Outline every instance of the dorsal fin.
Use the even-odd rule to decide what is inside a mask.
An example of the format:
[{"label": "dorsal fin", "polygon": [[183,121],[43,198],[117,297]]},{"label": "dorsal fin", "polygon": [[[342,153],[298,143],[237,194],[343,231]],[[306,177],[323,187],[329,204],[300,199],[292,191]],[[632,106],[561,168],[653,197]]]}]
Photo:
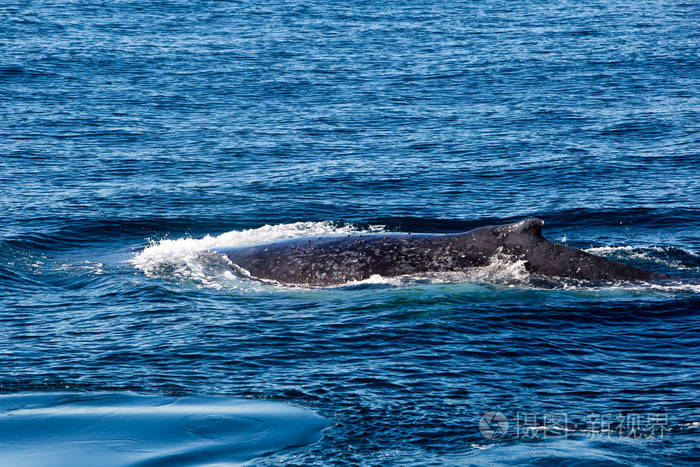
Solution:
[{"label": "dorsal fin", "polygon": [[541,237],[542,228],[544,223],[541,219],[532,217],[519,222],[512,225],[510,231],[515,232]]}]

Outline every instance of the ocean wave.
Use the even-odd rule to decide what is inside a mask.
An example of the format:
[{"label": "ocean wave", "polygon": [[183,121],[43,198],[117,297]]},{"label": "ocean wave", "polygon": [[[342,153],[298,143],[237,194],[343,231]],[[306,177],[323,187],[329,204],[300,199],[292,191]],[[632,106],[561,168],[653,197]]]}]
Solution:
[{"label": "ocean wave", "polygon": [[596,255],[635,262],[660,265],[673,270],[682,271],[700,271],[700,254],[692,250],[666,246],[652,246],[611,246],[593,247],[583,250],[589,253]]}]

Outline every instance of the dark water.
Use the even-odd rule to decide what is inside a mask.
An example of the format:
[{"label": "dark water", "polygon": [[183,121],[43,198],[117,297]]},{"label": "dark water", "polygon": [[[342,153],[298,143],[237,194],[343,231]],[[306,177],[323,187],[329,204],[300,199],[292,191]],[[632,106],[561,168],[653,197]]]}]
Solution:
[{"label": "dark water", "polygon": [[[210,451],[195,449],[186,459],[169,457],[185,436],[200,436],[232,463],[269,453],[255,464],[559,464],[678,465],[700,463],[700,181],[698,5],[692,2],[435,2],[379,2],[2,2],[0,15],[0,391],[8,397],[0,415],[0,452],[21,453],[27,444],[10,427],[13,407],[37,404],[50,412],[72,405],[54,393],[90,400],[84,427],[71,439],[57,439],[50,416],[23,434],[42,443],[43,453],[63,459],[65,443],[83,442],[70,452],[74,463],[93,465],[95,451],[107,465],[136,464],[121,448],[148,450],[152,465],[207,464]],[[534,215],[544,218],[546,237],[674,277],[670,285],[541,286],[515,264],[497,263],[468,277],[371,281],[337,289],[286,289],[238,279],[203,249],[303,235],[361,231],[455,232]],[[129,425],[165,423],[156,407],[198,398],[192,417],[207,417],[206,400],[234,400],[273,401],[272,419],[299,406],[299,421],[318,413],[329,425],[322,435],[274,431],[275,442],[226,450],[233,440],[265,431],[265,411],[256,412],[259,425],[219,425],[209,417],[202,433],[178,418],[173,429],[114,450],[99,442],[130,437]],[[499,410],[508,421],[508,431],[489,441],[478,428],[483,414]],[[119,408],[139,397],[145,414],[137,421],[121,417]]]}]

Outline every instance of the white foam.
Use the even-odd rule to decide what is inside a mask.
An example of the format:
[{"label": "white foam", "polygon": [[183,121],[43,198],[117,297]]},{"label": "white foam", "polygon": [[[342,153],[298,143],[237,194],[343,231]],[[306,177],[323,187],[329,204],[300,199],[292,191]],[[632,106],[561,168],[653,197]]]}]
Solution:
[{"label": "white foam", "polygon": [[526,261],[521,259],[515,261],[499,252],[497,252],[488,265],[483,267],[474,268],[469,271],[470,280],[477,281],[488,282],[512,286],[517,285],[527,284],[531,276],[525,267]]},{"label": "white foam", "polygon": [[[593,247],[583,250],[590,253],[602,255],[613,254],[620,252],[631,252],[640,251],[664,253],[670,250],[670,247],[649,245],[643,246],[631,246],[615,246]],[[700,257],[700,253],[695,252],[692,250],[678,248],[682,251],[691,256]]]},{"label": "white foam", "polygon": [[422,284],[436,284],[466,282],[469,281],[469,276],[463,272],[437,272],[433,273],[425,273],[413,275],[405,275],[388,277],[375,274],[366,279],[362,280],[349,281],[341,285],[341,287],[350,287],[366,285],[386,285],[390,286],[401,287]]},{"label": "white foam", "polygon": [[77,265],[69,263],[63,263],[59,265],[57,269],[63,271],[70,271],[85,270],[95,275],[101,275],[106,273],[105,267],[103,263],[95,261],[85,260],[82,263]]},{"label": "white foam", "polygon": [[687,292],[700,293],[700,284],[684,283],[678,282],[667,284],[649,284],[648,287],[651,290],[670,293],[675,292]]},{"label": "white foam", "polygon": [[700,268],[687,266],[677,259],[668,259],[668,253],[672,250],[681,251],[690,256],[696,257],[700,256],[698,253],[688,249],[680,249],[672,247],[652,246],[618,246],[614,247],[608,246],[603,247],[594,247],[583,250],[589,253],[601,256],[609,256],[628,259],[636,261],[659,264],[675,270],[697,270]]}]

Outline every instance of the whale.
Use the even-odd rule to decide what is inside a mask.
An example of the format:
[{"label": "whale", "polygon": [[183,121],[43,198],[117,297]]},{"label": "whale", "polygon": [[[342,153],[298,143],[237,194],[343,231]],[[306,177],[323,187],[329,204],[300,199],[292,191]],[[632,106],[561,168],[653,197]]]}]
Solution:
[{"label": "whale", "polygon": [[376,275],[384,277],[413,276],[427,273],[466,272],[473,268],[488,266],[496,257],[514,261],[521,261],[530,275],[594,281],[655,281],[669,276],[641,269],[547,240],[542,235],[543,220],[533,217],[515,223],[483,227],[463,233],[453,234],[377,233],[294,238],[275,242],[230,248],[219,248],[216,252],[225,255],[237,271],[258,280],[275,282],[282,285],[320,287],[337,286],[367,279]]}]

